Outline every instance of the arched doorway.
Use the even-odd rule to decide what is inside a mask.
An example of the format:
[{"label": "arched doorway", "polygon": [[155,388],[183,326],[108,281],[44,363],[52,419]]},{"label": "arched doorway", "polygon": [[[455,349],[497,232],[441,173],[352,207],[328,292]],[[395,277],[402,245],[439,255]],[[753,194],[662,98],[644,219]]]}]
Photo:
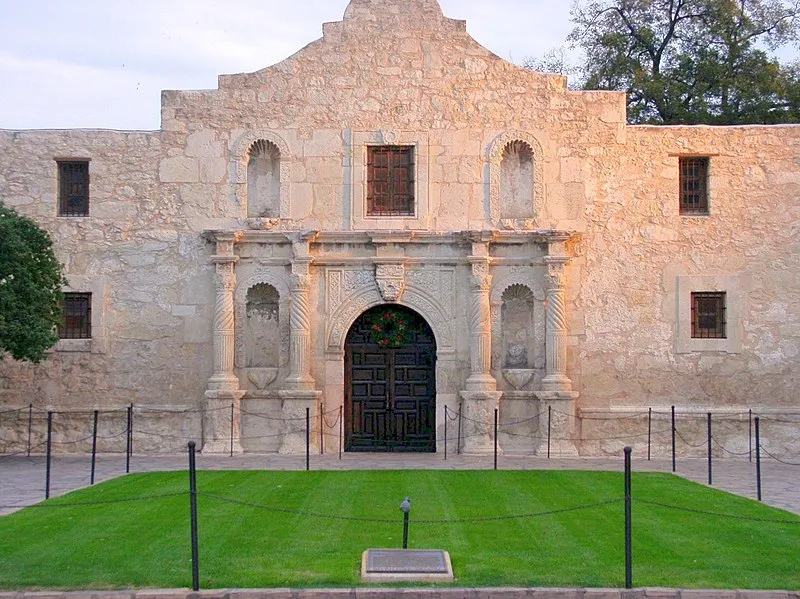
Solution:
[{"label": "arched doorway", "polygon": [[432,330],[425,320],[413,310],[394,304],[376,307],[365,312],[354,323],[348,333],[345,344],[345,451],[402,452],[436,452],[436,341]]}]

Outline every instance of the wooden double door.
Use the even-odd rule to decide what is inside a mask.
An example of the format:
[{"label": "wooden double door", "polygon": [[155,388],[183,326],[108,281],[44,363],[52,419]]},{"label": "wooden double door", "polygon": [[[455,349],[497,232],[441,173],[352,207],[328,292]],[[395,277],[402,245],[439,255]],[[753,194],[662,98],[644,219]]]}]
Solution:
[{"label": "wooden double door", "polygon": [[387,305],[367,311],[353,324],[347,336],[345,348],[345,451],[396,452],[436,452],[436,345],[433,332],[423,318],[411,310],[397,305]]}]

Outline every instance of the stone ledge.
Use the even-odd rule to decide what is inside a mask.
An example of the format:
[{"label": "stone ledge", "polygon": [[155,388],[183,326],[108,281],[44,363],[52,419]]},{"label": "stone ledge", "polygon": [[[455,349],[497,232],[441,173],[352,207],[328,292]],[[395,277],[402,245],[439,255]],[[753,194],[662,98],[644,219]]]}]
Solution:
[{"label": "stone ledge", "polygon": [[800,591],[709,590],[688,590],[653,588],[623,589],[510,588],[454,588],[444,587],[424,588],[380,588],[304,589],[223,589],[195,592],[184,589],[105,591],[48,592],[0,591],[0,599],[394,599],[398,597],[412,599],[584,599],[800,599]]}]

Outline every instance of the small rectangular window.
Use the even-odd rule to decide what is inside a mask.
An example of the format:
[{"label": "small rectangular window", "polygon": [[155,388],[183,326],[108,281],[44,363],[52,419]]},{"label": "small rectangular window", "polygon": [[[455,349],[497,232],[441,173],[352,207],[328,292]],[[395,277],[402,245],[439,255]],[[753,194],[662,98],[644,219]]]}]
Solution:
[{"label": "small rectangular window", "polygon": [[91,293],[63,293],[64,301],[61,324],[59,328],[59,337],[62,339],[91,339]]},{"label": "small rectangular window", "polygon": [[692,338],[707,339],[726,339],[726,292],[699,292],[691,294],[692,308]]},{"label": "small rectangular window", "polygon": [[680,169],[680,215],[709,215],[708,188],[709,157],[681,157],[679,161]]},{"label": "small rectangular window", "polygon": [[367,161],[367,216],[414,216],[415,211],[414,188],[414,146],[369,146]]},{"label": "small rectangular window", "polygon": [[65,217],[84,217],[89,216],[89,161],[58,161],[58,216]]}]

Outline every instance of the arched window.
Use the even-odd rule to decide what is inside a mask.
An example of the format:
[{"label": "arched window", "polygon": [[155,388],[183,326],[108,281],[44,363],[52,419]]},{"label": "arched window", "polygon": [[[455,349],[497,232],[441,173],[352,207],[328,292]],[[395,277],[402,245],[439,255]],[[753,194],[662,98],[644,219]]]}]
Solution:
[{"label": "arched window", "polygon": [[247,172],[247,215],[251,218],[278,218],[280,214],[281,170],[281,153],[277,146],[270,141],[260,139],[251,145],[248,153]]}]

